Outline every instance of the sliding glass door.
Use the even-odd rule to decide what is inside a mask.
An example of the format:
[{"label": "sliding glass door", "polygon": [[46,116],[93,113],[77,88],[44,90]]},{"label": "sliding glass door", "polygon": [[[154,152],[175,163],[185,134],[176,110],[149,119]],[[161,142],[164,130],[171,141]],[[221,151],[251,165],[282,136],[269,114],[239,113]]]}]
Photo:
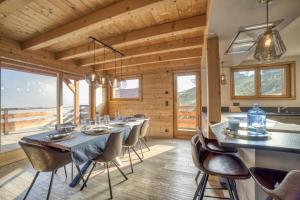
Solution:
[{"label": "sliding glass door", "polygon": [[57,97],[56,99],[57,91],[57,79],[56,74],[28,71],[21,71],[9,68],[2,67],[1,68],[1,146],[1,151],[8,151],[18,147],[17,143],[23,136],[39,133],[39,132],[52,129],[57,122],[57,112],[56,107]]}]

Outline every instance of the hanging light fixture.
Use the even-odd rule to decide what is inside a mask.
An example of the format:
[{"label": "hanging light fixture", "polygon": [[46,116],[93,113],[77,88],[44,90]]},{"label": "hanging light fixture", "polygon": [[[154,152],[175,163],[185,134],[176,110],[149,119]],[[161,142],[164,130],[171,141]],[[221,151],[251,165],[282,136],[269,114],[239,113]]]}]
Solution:
[{"label": "hanging light fixture", "polygon": [[116,70],[117,72],[116,59],[116,53],[114,54],[115,56],[115,60],[114,65],[115,71],[114,75],[110,80],[110,86],[114,88],[120,88],[120,82],[117,76]]},{"label": "hanging light fixture", "polygon": [[265,3],[266,5],[266,10],[267,14],[266,19],[267,23],[267,27],[266,32],[259,36],[259,37],[254,55],[254,58],[259,61],[267,61],[267,62],[275,60],[280,58],[286,51],[286,47],[282,40],[278,30],[274,29],[274,31],[269,25],[269,4],[270,0],[261,0],[261,4]]},{"label": "hanging light fixture", "polygon": [[120,83],[120,89],[125,89],[127,87],[127,83],[125,79],[123,79],[122,74],[122,67],[123,63],[122,60],[123,62],[122,57],[124,56],[121,56],[121,73],[119,81]]},{"label": "hanging light fixture", "polygon": [[89,74],[86,74],[85,78],[86,82],[90,85],[95,85],[93,86],[99,87],[101,84],[101,78],[95,71],[95,41],[93,40],[94,53],[93,58],[94,63],[93,67],[93,71],[88,73]]},{"label": "hanging light fixture", "polygon": [[105,53],[105,47],[103,47],[103,59],[104,61],[102,65],[102,77],[101,75],[100,80],[102,87],[106,87],[107,85],[107,80],[108,78],[103,74],[104,72],[105,58],[106,54]]},{"label": "hanging light fixture", "polygon": [[223,66],[224,68],[223,64],[224,66],[224,61],[222,61],[221,64],[221,70],[220,81],[221,85],[226,85],[227,83],[226,77],[223,71]]}]

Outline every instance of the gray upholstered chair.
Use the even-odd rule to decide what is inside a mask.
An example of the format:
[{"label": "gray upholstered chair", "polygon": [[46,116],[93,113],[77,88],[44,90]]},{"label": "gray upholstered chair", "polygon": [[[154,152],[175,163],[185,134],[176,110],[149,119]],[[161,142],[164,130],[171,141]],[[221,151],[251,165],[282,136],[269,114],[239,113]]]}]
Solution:
[{"label": "gray upholstered chair", "polygon": [[109,170],[109,164],[111,163],[115,165],[119,171],[124,177],[127,181],[128,180],[127,176],[126,176],[116,163],[115,160],[121,153],[122,149],[122,145],[123,139],[121,132],[117,132],[115,133],[111,133],[107,142],[104,150],[103,153],[93,159],[93,165],[85,181],[85,184],[81,187],[81,191],[83,189],[87,182],[89,178],[97,163],[98,162],[100,162],[104,163],[107,170],[108,180],[110,192],[110,198],[112,199],[113,197],[111,183],[110,175]]},{"label": "gray upholstered chair", "polygon": [[124,143],[123,146],[126,150],[127,149],[129,157],[131,169],[132,174],[133,172],[133,168],[131,156],[130,151],[131,148],[137,156],[142,163],[143,161],[136,151],[134,147],[135,147],[138,142],[140,133],[141,125],[135,125],[131,130],[127,139]]},{"label": "gray upholstered chair", "polygon": [[[20,140],[19,144],[24,151],[33,167],[33,168],[37,171],[33,180],[30,186],[23,199],[26,199],[39,174],[41,172],[52,172],[47,197],[47,199],[49,199],[51,191],[53,180],[54,174],[56,170],[72,162],[72,158],[71,157],[70,152],[65,152],[52,148],[47,147],[36,143],[30,143]],[[84,181],[83,177],[79,168],[79,166],[77,169],[81,176],[81,179]]]},{"label": "gray upholstered chair", "polygon": [[150,149],[146,143],[146,135],[148,132],[149,125],[150,119],[144,119],[144,120],[141,127],[138,143],[139,143],[140,150],[141,152],[142,158],[144,158],[142,144],[144,144],[150,152]]}]

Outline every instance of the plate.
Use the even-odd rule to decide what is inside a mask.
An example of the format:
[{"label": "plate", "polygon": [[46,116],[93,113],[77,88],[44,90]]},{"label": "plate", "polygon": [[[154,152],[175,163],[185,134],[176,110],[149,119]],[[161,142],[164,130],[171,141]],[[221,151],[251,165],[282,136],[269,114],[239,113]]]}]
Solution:
[{"label": "plate", "polygon": [[109,133],[109,129],[100,128],[98,129],[93,129],[85,131],[83,131],[84,134],[89,135],[99,135],[108,134]]},{"label": "plate", "polygon": [[55,142],[67,140],[72,138],[72,134],[71,132],[67,133],[63,133],[55,132],[57,133],[53,133],[46,136],[49,141]]},{"label": "plate", "polygon": [[271,135],[272,134],[266,131],[265,134],[254,134],[250,132],[245,128],[237,130],[239,131],[237,132],[233,132],[227,128],[224,128],[223,132],[224,134],[234,138],[249,140],[266,140],[270,139]]}]

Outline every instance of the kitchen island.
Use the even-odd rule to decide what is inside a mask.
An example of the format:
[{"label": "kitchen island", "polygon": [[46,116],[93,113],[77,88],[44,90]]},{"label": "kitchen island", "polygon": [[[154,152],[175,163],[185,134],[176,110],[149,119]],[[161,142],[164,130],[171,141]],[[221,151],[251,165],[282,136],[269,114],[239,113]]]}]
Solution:
[{"label": "kitchen island", "polygon": [[[227,126],[227,119],[230,117],[237,117],[241,119],[241,126],[246,126],[246,114],[242,113],[236,114],[226,114],[222,116],[222,122],[217,124],[211,125],[211,129],[215,136],[221,146],[231,147],[235,147],[239,150],[238,154],[248,167],[254,167],[252,166],[262,167],[285,170],[288,171],[294,169],[300,170],[300,125],[283,123],[268,119],[267,120],[267,129],[270,135],[269,137],[264,140],[256,140],[244,138],[238,138],[224,134],[224,130]],[[245,181],[237,181],[237,189],[241,200],[264,200],[267,196],[255,183],[253,179],[249,179]]]}]

